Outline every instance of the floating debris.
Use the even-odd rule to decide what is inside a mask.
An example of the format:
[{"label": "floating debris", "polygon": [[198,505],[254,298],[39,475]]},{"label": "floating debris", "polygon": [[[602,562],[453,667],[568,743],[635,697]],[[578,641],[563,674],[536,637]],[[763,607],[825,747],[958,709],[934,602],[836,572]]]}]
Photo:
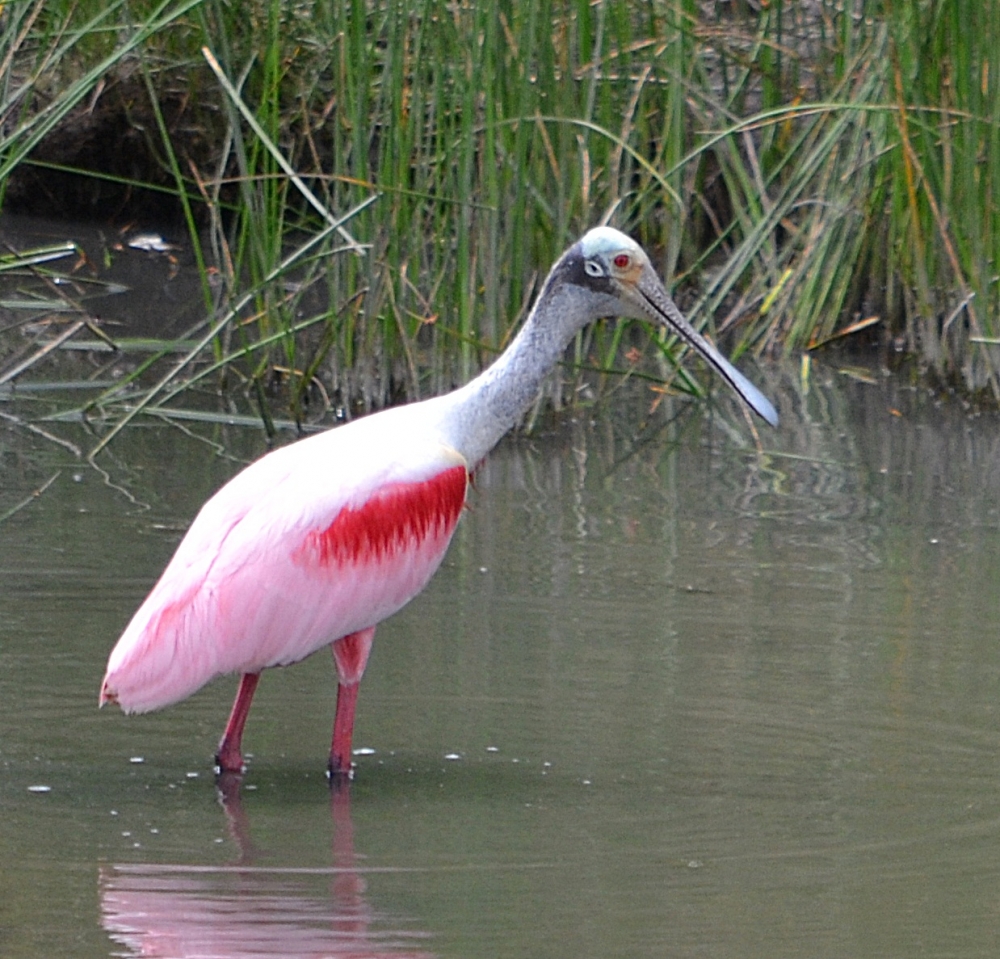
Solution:
[{"label": "floating debris", "polygon": [[129,248],[145,252],[151,252],[162,253],[172,251],[177,249],[176,245],[168,243],[163,237],[158,234],[152,233],[140,233],[134,235],[125,242]]}]

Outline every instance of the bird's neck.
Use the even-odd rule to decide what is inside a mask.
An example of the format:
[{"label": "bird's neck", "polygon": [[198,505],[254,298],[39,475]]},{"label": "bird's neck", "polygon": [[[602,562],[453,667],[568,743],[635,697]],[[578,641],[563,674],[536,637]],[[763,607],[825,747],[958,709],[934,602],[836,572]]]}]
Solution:
[{"label": "bird's neck", "polygon": [[576,287],[547,283],[524,325],[512,343],[491,366],[465,386],[448,395],[447,430],[452,443],[471,464],[478,463],[510,429],[518,423],[537,398],[546,375],[555,366],[572,337],[590,317]]}]

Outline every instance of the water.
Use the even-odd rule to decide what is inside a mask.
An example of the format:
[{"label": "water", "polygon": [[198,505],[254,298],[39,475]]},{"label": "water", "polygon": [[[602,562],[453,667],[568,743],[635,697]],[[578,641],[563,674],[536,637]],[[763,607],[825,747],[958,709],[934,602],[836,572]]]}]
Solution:
[{"label": "water", "polygon": [[[108,479],[43,438],[0,423],[0,515],[52,479],[52,484],[0,526],[0,952],[5,957],[203,956],[678,957],[994,956],[998,934],[1000,803],[997,792],[1000,564],[1000,434],[997,416],[975,416],[887,382],[865,383],[820,367],[808,387],[776,372],[770,385],[785,418],[758,453],[738,416],[700,414],[669,423],[641,392],[501,446],[485,465],[447,560],[425,594],[381,628],[360,697],[356,745],[367,748],[349,795],[330,796],[323,775],[333,709],[332,663],[326,654],[263,678],[244,742],[253,759],[241,789],[218,794],[209,766],[236,684],[225,679],[170,710],[138,718],[95,706],[109,647],[167,560],[200,501],[262,448],[257,432],[204,426],[230,457],[174,426],[142,424],[125,432],[102,460]],[[50,427],[85,449],[93,440],[67,424]]]}]

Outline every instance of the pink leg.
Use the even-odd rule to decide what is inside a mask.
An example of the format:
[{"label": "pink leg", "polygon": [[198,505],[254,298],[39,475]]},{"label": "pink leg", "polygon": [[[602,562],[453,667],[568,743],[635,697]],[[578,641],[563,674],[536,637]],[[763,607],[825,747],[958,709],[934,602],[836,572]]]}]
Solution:
[{"label": "pink leg", "polygon": [[241,751],[241,740],[253,696],[260,677],[260,673],[247,673],[242,676],[240,686],[216,755],[216,766],[218,773],[243,773],[244,767]]},{"label": "pink leg", "polygon": [[337,639],[331,646],[338,673],[339,683],[331,749],[328,769],[331,783],[342,783],[353,778],[352,757],[352,743],[358,687],[367,663],[374,637],[375,626]]}]

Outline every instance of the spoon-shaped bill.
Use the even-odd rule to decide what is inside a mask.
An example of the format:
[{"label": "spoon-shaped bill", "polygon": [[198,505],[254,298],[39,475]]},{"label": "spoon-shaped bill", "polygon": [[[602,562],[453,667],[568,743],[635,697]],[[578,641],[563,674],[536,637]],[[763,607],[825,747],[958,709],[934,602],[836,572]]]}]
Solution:
[{"label": "spoon-shaped bill", "polygon": [[654,319],[676,334],[706,359],[756,413],[772,426],[778,426],[778,414],[771,402],[713,346],[690,324],[672,300],[655,273],[644,270],[637,287],[644,300],[645,311]]}]

